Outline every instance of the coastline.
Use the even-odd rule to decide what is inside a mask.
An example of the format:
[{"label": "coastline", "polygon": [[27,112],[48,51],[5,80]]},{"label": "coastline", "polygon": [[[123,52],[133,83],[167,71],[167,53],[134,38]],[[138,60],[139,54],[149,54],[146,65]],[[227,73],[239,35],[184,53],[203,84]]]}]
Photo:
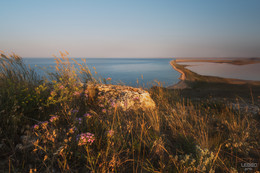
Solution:
[{"label": "coastline", "polygon": [[175,61],[176,63],[176,60],[172,60],[170,63],[171,65],[174,69],[175,70],[180,73],[181,73],[181,76],[178,78],[181,80],[185,80],[186,78],[185,73],[181,70],[177,68],[174,64]]},{"label": "coastline", "polygon": [[181,59],[176,59],[176,62],[202,62],[219,63],[224,63],[236,65],[244,65],[251,64],[260,63],[260,58],[223,58],[217,59],[205,58],[201,59],[203,58],[185,58]]},{"label": "coastline", "polygon": [[170,89],[181,89],[190,88],[192,84],[192,83],[197,82],[218,83],[230,84],[241,85],[249,85],[260,86],[260,81],[245,80],[230,78],[225,78],[214,76],[206,76],[198,74],[186,68],[188,66],[186,65],[177,64],[180,62],[205,62],[222,63],[226,63],[238,65],[252,64],[256,63],[260,63],[260,59],[256,58],[252,59],[248,59],[232,60],[226,60],[198,59],[180,59],[172,60],[170,63],[173,68],[174,69],[181,74],[179,79],[182,80],[175,85],[167,87]]}]

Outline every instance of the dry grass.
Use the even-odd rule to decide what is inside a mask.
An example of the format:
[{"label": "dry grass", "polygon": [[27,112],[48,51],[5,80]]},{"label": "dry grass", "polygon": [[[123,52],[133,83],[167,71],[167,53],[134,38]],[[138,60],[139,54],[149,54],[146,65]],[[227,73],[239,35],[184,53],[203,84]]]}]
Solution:
[{"label": "dry grass", "polygon": [[195,104],[180,97],[177,93],[173,93],[160,87],[155,87],[149,90],[152,97],[157,105],[156,110],[150,111],[124,111],[116,107],[110,106],[96,99],[95,83],[106,82],[100,78],[93,77],[86,65],[75,62],[77,67],[73,65],[67,57],[68,53],[61,53],[61,58],[56,58],[56,73],[49,74],[52,81],[43,81],[35,72],[24,65],[21,58],[15,55],[7,56],[1,54],[0,79],[1,84],[0,101],[0,118],[1,126],[0,132],[1,168],[3,172],[123,172],[214,172],[230,172],[235,170],[244,171],[239,163],[254,163],[259,161],[259,121],[249,112],[242,112],[235,110],[227,103],[223,105],[215,105],[211,102]]}]

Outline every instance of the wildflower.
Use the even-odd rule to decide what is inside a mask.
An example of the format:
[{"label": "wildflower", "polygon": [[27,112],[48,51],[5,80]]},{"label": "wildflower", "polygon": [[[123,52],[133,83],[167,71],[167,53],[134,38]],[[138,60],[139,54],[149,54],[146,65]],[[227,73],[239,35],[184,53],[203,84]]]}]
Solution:
[{"label": "wildflower", "polygon": [[55,93],[56,92],[52,91],[51,90],[50,95],[54,95]]},{"label": "wildflower", "polygon": [[112,78],[110,77],[108,77],[107,80],[112,80]]},{"label": "wildflower", "polygon": [[114,101],[112,101],[111,104],[112,107],[116,107],[114,106],[116,105]]},{"label": "wildflower", "polygon": [[69,128],[67,133],[65,134],[67,135],[75,133],[75,131],[79,130],[75,127],[71,127],[73,128]]},{"label": "wildflower", "polygon": [[82,122],[82,118],[76,118],[76,119],[79,123],[80,125]]},{"label": "wildflower", "polygon": [[48,121],[44,121],[44,122],[39,123],[43,125],[48,125]]},{"label": "wildflower", "polygon": [[76,91],[72,94],[75,96],[79,96],[80,94],[80,92]]},{"label": "wildflower", "polygon": [[132,99],[135,101],[140,99],[138,98],[140,97],[136,97]]},{"label": "wildflower", "polygon": [[57,116],[53,116],[50,118],[50,122],[56,122],[54,121],[58,120],[59,117]]},{"label": "wildflower", "polygon": [[46,128],[48,124],[48,121],[45,121],[40,123],[44,129],[45,128]]},{"label": "wildflower", "polygon": [[62,85],[58,88],[60,89],[64,89],[64,86]]},{"label": "wildflower", "polygon": [[57,129],[53,130],[53,135],[56,139],[57,135],[57,130],[55,130]]},{"label": "wildflower", "polygon": [[104,107],[104,104],[101,104],[98,106],[103,107]]},{"label": "wildflower", "polygon": [[106,109],[102,109],[102,112],[105,113],[106,113]]},{"label": "wildflower", "polygon": [[79,140],[78,145],[80,146],[84,145],[89,144],[91,145],[94,141],[95,139],[94,134],[88,132],[86,133],[82,133],[79,135],[78,142]]},{"label": "wildflower", "polygon": [[108,132],[108,136],[111,137],[114,135],[114,130],[109,130]]},{"label": "wildflower", "polygon": [[87,118],[91,118],[92,117],[89,113],[85,113],[83,116]]},{"label": "wildflower", "polygon": [[127,100],[125,100],[124,103],[125,108],[127,108],[128,107]]},{"label": "wildflower", "polygon": [[39,125],[35,124],[33,127],[34,130],[38,130],[39,129]]},{"label": "wildflower", "polygon": [[80,111],[78,110],[74,109],[76,110],[72,110],[72,113],[78,113]]},{"label": "wildflower", "polygon": [[73,134],[75,129],[74,127],[73,127],[69,129],[69,133]]}]

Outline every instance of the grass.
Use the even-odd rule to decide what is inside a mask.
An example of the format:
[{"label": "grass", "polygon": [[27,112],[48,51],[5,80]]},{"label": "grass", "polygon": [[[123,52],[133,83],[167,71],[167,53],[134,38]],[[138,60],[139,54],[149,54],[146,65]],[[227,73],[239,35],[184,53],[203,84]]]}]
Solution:
[{"label": "grass", "polygon": [[80,64],[76,62],[77,68],[72,65],[67,57],[68,53],[61,53],[61,57],[56,59],[56,72],[49,74],[49,81],[41,78],[36,72],[25,65],[20,57],[16,55],[7,56],[1,53],[0,72],[0,140],[0,170],[5,172],[131,172],[227,172],[244,171],[240,163],[259,163],[260,142],[259,118],[248,112],[243,112],[232,108],[229,103],[220,103],[209,100],[195,103],[180,96],[179,92],[167,90],[161,87],[152,87],[149,92],[156,104],[155,110],[146,110],[124,111],[116,106],[112,106],[106,103],[106,99],[97,101],[95,84],[103,83],[107,81],[93,77],[86,64]]}]

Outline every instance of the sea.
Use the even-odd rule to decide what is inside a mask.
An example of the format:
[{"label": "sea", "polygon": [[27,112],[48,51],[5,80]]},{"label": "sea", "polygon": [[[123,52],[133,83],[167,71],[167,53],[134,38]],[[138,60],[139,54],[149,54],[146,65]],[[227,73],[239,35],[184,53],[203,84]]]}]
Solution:
[{"label": "sea", "polygon": [[[170,62],[173,58],[86,58],[86,63],[94,76],[97,71],[97,76],[106,79],[111,77],[111,84],[122,84],[135,87],[140,87],[149,88],[155,85],[160,85],[166,87],[173,85],[179,82],[180,74],[171,67]],[[25,64],[29,65],[32,68],[42,76],[47,76],[47,72],[54,72],[56,63],[54,58],[23,58]],[[82,58],[74,58],[78,63],[83,64]],[[75,64],[74,60],[70,60],[71,64]]]}]

